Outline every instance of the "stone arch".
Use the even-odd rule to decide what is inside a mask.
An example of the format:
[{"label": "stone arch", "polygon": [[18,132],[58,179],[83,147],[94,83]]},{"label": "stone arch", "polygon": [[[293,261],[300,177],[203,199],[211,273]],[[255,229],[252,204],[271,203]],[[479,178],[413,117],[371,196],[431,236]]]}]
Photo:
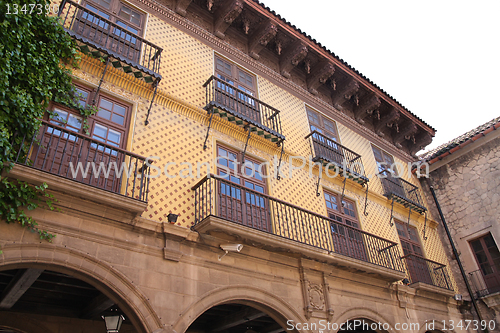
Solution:
[{"label": "stone arch", "polygon": [[59,245],[46,243],[29,243],[27,244],[6,244],[2,246],[3,253],[0,257],[0,270],[28,268],[41,268],[55,271],[73,276],[92,285],[116,303],[125,313],[132,323],[141,333],[152,332],[162,327],[161,321],[149,302],[146,296],[123,274],[108,264],[82,252]]},{"label": "stone arch", "polygon": [[333,321],[339,325],[349,320],[360,319],[367,319],[373,322],[378,323],[387,323],[389,326],[388,332],[401,332],[395,329],[394,324],[389,320],[375,311],[371,309],[362,307],[356,307],[358,308],[353,308],[346,311],[342,313]]},{"label": "stone arch", "polygon": [[183,311],[177,321],[173,326],[173,332],[181,333],[186,331],[193,322],[201,315],[209,309],[215,306],[226,303],[235,302],[253,307],[266,313],[279,324],[286,327],[286,320],[293,320],[296,322],[306,322],[307,320],[302,316],[290,305],[285,301],[277,296],[265,290],[256,287],[245,285],[234,285],[216,289],[206,294],[202,297],[194,301],[193,304]]}]

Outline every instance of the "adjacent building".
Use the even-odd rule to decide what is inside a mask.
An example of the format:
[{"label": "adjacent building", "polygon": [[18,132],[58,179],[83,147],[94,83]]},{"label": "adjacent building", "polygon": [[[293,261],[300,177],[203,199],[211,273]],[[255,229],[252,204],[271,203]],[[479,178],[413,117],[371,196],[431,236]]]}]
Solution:
[{"label": "adjacent building", "polygon": [[[458,252],[473,292],[473,297],[479,300],[480,311],[485,319],[496,318],[496,322],[500,322],[500,255],[497,245],[500,241],[500,231],[499,224],[500,210],[499,206],[500,198],[500,131],[496,131],[500,126],[500,116],[428,152],[422,156],[424,162],[428,162],[430,174],[429,185],[433,186],[451,235]],[[464,283],[458,283],[460,293],[470,298]],[[453,259],[451,267],[457,277],[461,276],[458,267]],[[439,228],[443,234],[445,238],[443,229]]]},{"label": "adjacent building", "polygon": [[79,112],[52,102],[53,118],[45,118],[37,136],[26,138],[9,176],[35,184],[46,182],[58,201],[58,212],[40,208],[31,213],[41,227],[57,235],[51,244],[20,227],[0,222],[0,330],[19,332],[105,332],[104,317],[122,315],[125,319],[119,332],[247,332],[318,331],[318,325],[328,323],[329,331],[337,331],[342,324],[364,323],[370,327],[345,327],[351,331],[421,332],[443,330],[465,318],[454,295],[459,292],[439,235],[436,217],[430,213],[418,179],[410,172],[417,152],[429,144],[436,130],[326,48],[258,1],[248,0],[83,0],[79,3],[69,0],[60,2],[61,23],[78,44],[82,57],[80,69],[72,71],[82,106],[95,105],[100,111],[85,122]]}]

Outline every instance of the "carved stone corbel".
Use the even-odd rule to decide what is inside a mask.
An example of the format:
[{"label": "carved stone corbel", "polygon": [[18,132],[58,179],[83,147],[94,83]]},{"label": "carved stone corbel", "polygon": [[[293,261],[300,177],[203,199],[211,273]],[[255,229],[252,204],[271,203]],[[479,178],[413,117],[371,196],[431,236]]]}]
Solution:
[{"label": "carved stone corbel", "polygon": [[380,98],[374,95],[372,95],[372,96],[363,100],[359,106],[354,109],[354,114],[355,118],[358,123],[362,124],[366,121],[363,119],[370,115],[381,106],[381,102]]},{"label": "carved stone corbel", "polygon": [[337,87],[337,89],[332,98],[332,100],[334,107],[341,108],[343,103],[351,98],[359,89],[359,83],[353,78],[349,78],[341,85],[340,83]]},{"label": "carved stone corbel", "polygon": [[233,0],[226,2],[226,5],[222,5],[217,14],[216,15],[217,17],[215,21],[214,30],[214,34],[221,39],[225,39],[225,32],[233,22],[241,13],[243,9],[243,0]]},{"label": "carved stone corbel", "polygon": [[276,24],[271,21],[267,21],[266,23],[260,25],[254,33],[250,36],[249,41],[249,55],[257,61],[260,57],[258,53],[276,36],[278,30]]},{"label": "carved stone corbel", "polygon": [[382,116],[379,121],[375,124],[374,129],[377,134],[381,137],[384,137],[384,132],[383,134],[384,129],[388,127],[392,127],[394,123],[398,121],[400,114],[395,108],[392,108],[389,112]]},{"label": "carved stone corbel", "polygon": [[187,12],[186,11],[192,0],[177,0],[175,10],[178,14],[182,16],[186,16]]},{"label": "carved stone corbel", "polygon": [[410,139],[411,135],[412,135],[418,131],[418,130],[417,126],[413,123],[411,123],[404,126],[400,125],[400,129],[398,133],[393,136],[393,141],[396,147],[401,148],[403,148],[402,147],[401,143],[406,140]]},{"label": "carved stone corbel", "polygon": [[329,78],[333,75],[335,71],[335,67],[332,63],[328,62],[321,62],[315,66],[311,71],[311,75],[308,75],[307,82],[308,89],[311,94],[317,95],[318,93],[317,89],[323,84],[326,83]]},{"label": "carved stone corbel", "polygon": [[332,307],[331,306],[329,294],[329,290],[330,290],[328,281],[327,280],[325,273],[323,271],[323,284],[324,292],[325,306],[327,314],[327,318],[330,323],[333,319],[334,311]]},{"label": "carved stone corbel", "polygon": [[300,40],[294,43],[293,43],[284,50],[281,56],[280,63],[280,71],[283,76],[290,79],[290,74],[291,70],[299,64],[306,56],[308,52],[308,47]]}]

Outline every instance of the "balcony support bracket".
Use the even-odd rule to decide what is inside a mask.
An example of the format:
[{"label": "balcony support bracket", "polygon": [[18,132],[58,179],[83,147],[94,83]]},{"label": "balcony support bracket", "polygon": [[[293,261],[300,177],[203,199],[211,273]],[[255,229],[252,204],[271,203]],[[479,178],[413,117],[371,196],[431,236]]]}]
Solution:
[{"label": "balcony support bracket", "polygon": [[155,99],[157,93],[157,89],[159,84],[159,80],[157,79],[154,84],[154,90],[151,102],[147,112],[145,123],[145,125],[146,127],[149,123],[149,117],[151,109]]},{"label": "balcony support bracket", "polygon": [[284,149],[284,143],[282,139],[281,142],[278,142],[278,145],[282,144],[281,145],[281,149],[280,156],[277,169],[277,180],[279,180],[281,179],[280,174],[280,170],[282,158],[283,153]]},{"label": "balcony support bracket", "polygon": [[427,239],[426,233],[427,219],[427,211],[425,211],[424,214],[425,214],[425,218],[423,232],[423,238],[425,242]]},{"label": "balcony support bracket", "polygon": [[211,108],[208,112],[211,114],[210,117],[209,123],[206,136],[204,142],[203,146],[203,150],[206,150],[207,146],[207,143],[206,145],[209,135],[209,133],[211,126],[214,114],[213,108],[212,110]]},{"label": "balcony support bracket", "polygon": [[106,60],[106,63],[104,68],[103,73],[99,82],[98,88],[97,89],[93,97],[92,103],[93,107],[96,103],[96,99],[98,95],[106,73],[108,66],[110,57],[108,56]]},{"label": "balcony support bracket", "polygon": [[343,175],[344,178],[343,183],[343,187],[341,197],[340,204],[344,203],[343,202],[345,191],[345,187],[347,178],[345,172]]},{"label": "balcony support bracket", "polygon": [[409,211],[407,223],[407,228],[408,230],[410,226],[410,222],[411,210],[412,209],[410,205],[409,207]]},{"label": "balcony support bracket", "polygon": [[391,209],[390,223],[390,227],[393,227],[394,225],[393,220],[394,216],[393,218],[394,202],[394,197],[392,198]]},{"label": "balcony support bracket", "polygon": [[367,182],[366,184],[365,199],[364,212],[364,216],[368,216],[369,215],[367,211],[368,201],[368,196],[369,186]]},{"label": "balcony support bracket", "polygon": [[242,162],[241,160],[242,168],[242,174],[244,171],[245,156],[248,145],[249,140],[251,135],[251,129],[250,125],[247,125],[248,133],[244,149],[242,155]]},{"label": "balcony support bracket", "polygon": [[320,195],[319,188],[322,177],[322,171],[320,166],[319,172],[320,170],[317,184],[316,195],[318,198]]}]

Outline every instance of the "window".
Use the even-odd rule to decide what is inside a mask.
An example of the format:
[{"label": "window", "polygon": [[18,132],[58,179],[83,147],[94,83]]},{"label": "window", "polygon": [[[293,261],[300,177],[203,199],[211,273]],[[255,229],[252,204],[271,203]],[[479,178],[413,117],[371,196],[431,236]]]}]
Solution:
[{"label": "window", "polygon": [[[268,207],[269,207],[268,201],[266,195],[266,190],[265,171],[261,169],[261,163],[252,159],[245,157],[245,164],[244,170],[241,170],[241,165],[242,153],[219,145],[217,148],[217,174],[229,182],[222,182],[219,189],[220,193],[220,201],[219,208],[221,217],[264,231],[270,231]],[[234,187],[231,183],[238,184]]]},{"label": "window", "polygon": [[336,126],[334,121],[330,120],[309,108],[310,107],[306,107],[308,117],[311,131],[316,131],[322,134],[327,137],[327,138],[336,142],[338,141],[338,136]]},{"label": "window", "polygon": [[[256,89],[256,81],[255,76],[245,71],[233,64],[216,56],[215,61],[215,76],[221,81],[218,81],[216,86],[217,90],[217,101],[234,111],[235,111],[251,119],[260,123],[260,114],[254,98]],[[221,82],[227,82],[227,85]]]},{"label": "window", "polygon": [[494,239],[490,232],[488,234],[477,239],[470,241],[470,245],[475,257],[477,263],[479,267],[485,283],[488,289],[489,293],[500,291],[500,254]]},{"label": "window", "polygon": [[[128,131],[131,106],[104,95],[100,95],[96,97],[98,112],[87,119],[88,125],[88,134],[93,140],[88,139],[83,126],[83,118],[80,113],[65,106],[54,103],[50,107],[53,114],[51,118],[47,119],[49,123],[63,128],[67,131],[48,125],[41,139],[41,144],[35,154],[35,167],[39,169],[68,177],[73,177],[70,169],[77,170],[78,163],[85,163],[81,167],[86,168],[85,164],[95,162],[98,166],[101,161],[107,165],[116,161],[118,167],[124,160],[124,154],[113,147],[125,149]],[[86,179],[81,174],[75,179],[91,185],[102,187],[108,190],[117,191],[120,186],[119,182],[105,180],[100,178]],[[83,108],[92,101],[95,92],[82,86],[76,86],[78,94],[78,102]],[[110,171],[111,177],[106,177],[113,180],[114,171]],[[81,134],[73,136],[72,132]]]},{"label": "window", "polygon": [[405,261],[406,259],[407,268],[412,282],[423,282],[429,284],[433,284],[429,270],[429,267],[424,257],[417,229],[415,227],[396,221],[396,226],[397,230],[403,250]]},{"label": "window", "polygon": [[[141,45],[135,36],[142,36],[145,23],[145,15],[129,5],[116,0],[87,0],[82,3],[82,6],[95,15],[86,12],[82,12],[78,20],[73,26],[73,30],[106,48],[115,52],[122,56],[135,62],[139,62]],[[116,26],[111,26],[108,22],[116,23]]]},{"label": "window", "polygon": [[316,157],[326,159],[330,162],[334,162],[340,165],[343,165],[344,155],[340,146],[336,143],[338,140],[338,135],[335,123],[306,106],[311,132],[315,131],[321,134],[313,134],[313,144]]},{"label": "window", "polygon": [[367,257],[362,234],[359,230],[359,224],[354,202],[353,202],[344,198],[340,204],[340,196],[331,192],[324,191],[324,194],[328,217],[338,223],[330,222],[330,228],[335,252],[347,255],[354,258],[362,260],[366,260]]},{"label": "window", "polygon": [[383,171],[390,168],[394,163],[394,160],[392,156],[380,149],[374,146],[372,146],[372,148],[375,158],[377,165],[378,172],[382,172]]}]

